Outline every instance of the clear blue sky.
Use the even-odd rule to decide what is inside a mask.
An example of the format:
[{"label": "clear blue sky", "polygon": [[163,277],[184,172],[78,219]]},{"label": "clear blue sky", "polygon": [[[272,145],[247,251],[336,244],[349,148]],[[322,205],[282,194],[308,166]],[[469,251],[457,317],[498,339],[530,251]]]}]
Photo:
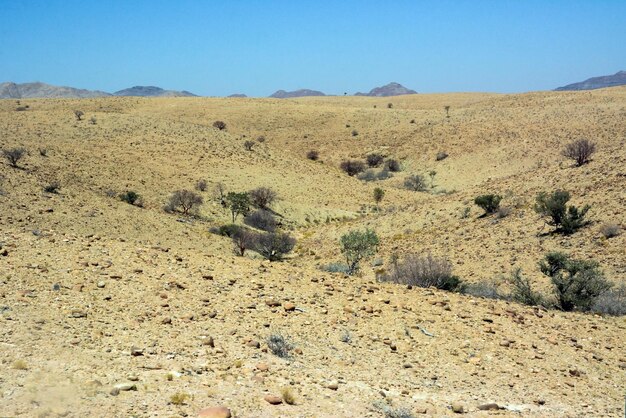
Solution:
[{"label": "clear blue sky", "polygon": [[395,81],[421,92],[479,91],[514,92],[550,89],[593,76],[610,74],[626,69],[626,0],[565,0],[369,1],[225,0],[219,1],[161,0],[0,0],[0,81],[28,82],[37,81],[110,92],[136,85],[156,85],[167,89],[188,90],[200,95],[217,96],[240,92],[253,96],[266,96],[278,89],[312,88],[331,94],[352,93]]}]

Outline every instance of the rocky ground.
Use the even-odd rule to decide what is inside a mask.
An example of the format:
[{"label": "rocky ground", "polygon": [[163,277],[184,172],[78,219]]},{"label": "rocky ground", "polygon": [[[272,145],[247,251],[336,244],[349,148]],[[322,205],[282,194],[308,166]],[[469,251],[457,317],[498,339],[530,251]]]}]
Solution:
[{"label": "rocky ground", "polygon": [[[597,259],[612,282],[626,283],[626,233],[606,240],[598,230],[606,221],[624,225],[626,201],[626,88],[590,92],[513,95],[438,95],[395,98],[223,99],[140,99],[28,100],[29,111],[15,112],[15,101],[0,101],[0,146],[25,146],[30,152],[18,169],[0,164],[0,360],[5,371],[0,376],[0,416],[73,417],[96,416],[199,416],[204,408],[225,407],[235,417],[529,416],[622,417],[626,387],[625,318],[556,311],[430,289],[420,289],[376,281],[376,270],[386,268],[392,254],[426,251],[451,258],[457,274],[469,282],[494,280],[519,265],[540,286],[546,286],[535,264],[547,250],[562,250],[577,257]],[[285,226],[300,242],[284,262],[268,262],[253,254],[235,257],[229,239],[208,233],[208,228],[226,223],[230,215],[208,191],[198,217],[164,213],[162,208],[172,190],[192,186],[201,177],[235,191],[270,185],[282,197],[273,209],[285,216]],[[570,237],[542,234],[543,223],[532,210],[534,195],[547,187],[568,187],[576,204],[592,203],[592,224]],[[382,239],[376,262],[369,260],[357,277],[322,271],[320,265],[341,260],[337,240],[346,230],[373,227]],[[405,170],[388,180],[366,184],[337,170],[340,160],[364,155],[379,150],[402,160]],[[598,151],[591,164],[575,169],[557,152],[562,143],[582,135],[598,142]],[[502,193],[513,214],[500,220],[481,218],[471,200],[485,190]],[[432,193],[409,192],[401,187],[404,175],[437,170],[437,184]],[[144,207],[129,206],[115,196],[124,190],[139,191]],[[387,191],[380,210],[375,210],[371,196],[374,186]],[[272,352],[277,335],[286,339],[284,358]],[[322,162],[308,161],[304,156],[312,148],[319,149]],[[59,193],[45,193],[41,188],[54,180],[60,183]],[[244,140],[265,136],[250,152],[243,148]],[[210,126],[217,119],[225,120],[229,129],[220,132]],[[433,155],[445,149],[451,157],[438,163]],[[84,121],[73,120],[77,107],[86,112]],[[444,118],[443,105],[451,105],[451,118]],[[219,411],[205,411],[204,416],[220,417]],[[469,206],[470,217],[459,216]]]}]

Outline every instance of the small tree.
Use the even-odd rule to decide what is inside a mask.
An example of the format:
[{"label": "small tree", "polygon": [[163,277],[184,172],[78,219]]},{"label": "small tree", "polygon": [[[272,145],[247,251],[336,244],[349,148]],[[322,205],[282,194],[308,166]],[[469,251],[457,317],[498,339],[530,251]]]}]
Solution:
[{"label": "small tree", "polygon": [[221,131],[221,130],[225,130],[226,128],[227,127],[225,122],[219,120],[217,121],[216,121],[211,125],[215,128]]},{"label": "small tree", "polygon": [[503,196],[491,194],[485,194],[487,195],[482,195],[475,198],[474,203],[483,209],[487,215],[494,213],[498,210],[502,197]]},{"label": "small tree", "polygon": [[416,174],[415,175],[411,175],[406,178],[404,182],[404,187],[409,190],[416,191],[426,191],[427,187],[425,178],[422,175]]},{"label": "small tree", "polygon": [[167,208],[173,211],[179,208],[183,215],[187,215],[193,208],[198,206],[203,203],[203,198],[194,192],[185,189],[176,191],[171,195]]},{"label": "small tree", "polygon": [[237,227],[231,235],[231,237],[234,247],[235,254],[240,256],[244,256],[246,250],[254,248],[257,240],[258,236],[257,234],[243,227]]},{"label": "small tree", "polygon": [[319,152],[315,150],[311,150],[307,152],[306,156],[309,160],[316,161],[319,159]]},{"label": "small tree", "polygon": [[385,191],[382,189],[378,187],[374,189],[373,193],[373,197],[376,204],[377,205],[381,202],[385,194]]},{"label": "small tree", "polygon": [[240,215],[244,216],[249,212],[250,208],[250,201],[248,193],[243,192],[239,193],[234,192],[230,192],[225,196],[225,201],[227,205],[231,212],[232,218],[232,222],[235,222],[236,218]]},{"label": "small tree", "polygon": [[254,250],[265,258],[270,261],[280,261],[288,253],[293,249],[297,240],[286,233],[271,233],[263,233],[258,235],[254,245]]},{"label": "small tree", "polygon": [[591,309],[597,297],[610,289],[612,285],[605,278],[597,262],[584,260],[571,259],[565,254],[558,252],[551,252],[546,255],[544,260],[540,261],[539,266],[541,272],[550,278],[557,301],[558,307],[565,311],[571,311],[577,309],[584,311]]},{"label": "small tree", "polygon": [[595,152],[596,148],[596,144],[586,139],[580,139],[567,144],[563,150],[562,155],[566,157],[574,160],[577,166],[581,166],[589,162],[591,155]]},{"label": "small tree", "polygon": [[277,194],[272,189],[265,187],[260,187],[250,191],[249,194],[252,204],[262,209],[267,209],[271,204],[275,202],[277,198]]},{"label": "small tree", "polygon": [[225,198],[226,196],[226,191],[225,187],[223,183],[220,182],[215,185],[214,190],[215,197],[219,200],[221,205],[224,207],[228,206]]},{"label": "small tree", "polygon": [[446,113],[446,118],[449,118],[449,113],[450,107],[451,106],[447,105],[443,107],[445,108],[444,109]]},{"label": "small tree", "polygon": [[5,158],[9,163],[11,167],[18,168],[18,163],[23,157],[27,155],[27,152],[25,148],[14,148],[10,149],[6,149],[1,152]]},{"label": "small tree", "polygon": [[365,165],[362,161],[354,160],[345,160],[340,164],[340,168],[350,176],[353,176],[365,170]]},{"label": "small tree", "polygon": [[84,114],[85,113],[79,110],[75,110],[74,113],[75,116],[78,121],[81,121]]},{"label": "small tree", "polygon": [[588,223],[584,218],[591,206],[587,205],[580,209],[573,205],[565,206],[571,197],[568,191],[558,190],[549,195],[544,192],[538,194],[535,206],[535,212],[550,219],[546,222],[550,225],[556,227],[556,232],[561,232],[564,234],[571,234]]},{"label": "small tree", "polygon": [[348,267],[348,274],[352,275],[358,270],[360,261],[365,258],[371,257],[378,251],[379,239],[374,231],[367,229],[364,231],[352,231],[343,235],[340,239],[340,243],[341,251],[345,256]]}]

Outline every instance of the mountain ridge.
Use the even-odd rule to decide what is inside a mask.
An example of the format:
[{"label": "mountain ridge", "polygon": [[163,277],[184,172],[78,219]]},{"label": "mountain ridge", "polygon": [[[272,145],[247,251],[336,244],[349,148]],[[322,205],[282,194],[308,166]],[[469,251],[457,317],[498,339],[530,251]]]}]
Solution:
[{"label": "mountain ridge", "polygon": [[407,88],[396,82],[391,82],[385,85],[373,88],[369,93],[363,93],[359,92],[355,93],[355,96],[383,97],[397,96],[402,95],[413,94],[417,94],[417,92],[413,90]]},{"label": "mountain ridge", "polygon": [[623,70],[611,75],[592,77],[583,81],[569,84],[555,89],[554,91],[572,91],[589,90],[626,85],[626,71]]}]

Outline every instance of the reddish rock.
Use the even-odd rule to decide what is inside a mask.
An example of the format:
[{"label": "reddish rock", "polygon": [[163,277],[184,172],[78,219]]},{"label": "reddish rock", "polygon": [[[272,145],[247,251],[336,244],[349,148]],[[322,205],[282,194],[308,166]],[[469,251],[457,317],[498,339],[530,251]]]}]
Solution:
[{"label": "reddish rock", "polygon": [[200,410],[198,414],[198,418],[231,418],[231,412],[228,408],[221,406],[215,406],[213,407],[208,407]]},{"label": "reddish rock", "polygon": [[266,395],[264,398],[266,402],[267,402],[273,405],[277,405],[282,403],[283,402],[281,397],[274,395]]}]

